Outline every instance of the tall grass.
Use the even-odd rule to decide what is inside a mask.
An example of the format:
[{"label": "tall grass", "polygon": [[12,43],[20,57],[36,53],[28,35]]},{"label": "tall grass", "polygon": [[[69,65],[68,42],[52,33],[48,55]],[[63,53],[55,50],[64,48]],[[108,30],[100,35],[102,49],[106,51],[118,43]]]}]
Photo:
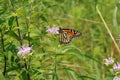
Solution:
[{"label": "tall grass", "polygon": [[[115,74],[110,71],[104,64],[104,58],[111,56],[115,58],[115,59],[119,61],[119,58],[118,54],[120,53],[119,46],[119,41],[115,40],[117,39],[119,34],[119,5],[118,1],[102,1],[87,0],[89,1],[83,0],[1,0],[0,3],[0,40],[1,38],[0,45],[0,80],[112,80]],[[77,30],[81,32],[82,36],[78,38],[72,40],[70,44],[65,45],[59,43],[59,34],[50,34],[46,32],[48,26],[54,27],[53,26]],[[31,55],[25,58],[18,55],[18,48],[25,44],[29,44],[33,49]]]}]

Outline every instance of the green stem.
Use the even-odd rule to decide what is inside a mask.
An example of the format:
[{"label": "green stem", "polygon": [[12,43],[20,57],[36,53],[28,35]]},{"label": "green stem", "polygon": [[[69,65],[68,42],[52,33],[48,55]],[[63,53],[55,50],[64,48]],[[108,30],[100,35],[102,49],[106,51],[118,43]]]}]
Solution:
[{"label": "green stem", "polygon": [[16,15],[15,19],[16,17],[16,22],[18,29],[19,40],[21,47],[23,45],[23,43],[22,45],[23,41],[19,27],[18,18]]},{"label": "green stem", "polygon": [[[19,42],[22,47],[23,43],[23,38],[21,34],[21,32],[19,28],[20,28],[19,25],[18,17],[16,16],[15,18],[18,29]],[[25,65],[25,69],[28,71],[30,66],[27,65],[26,60],[24,64]],[[16,12],[14,8],[14,6],[12,2],[12,0],[8,0],[11,2],[12,9],[13,7],[13,11],[16,15]],[[27,79],[25,80],[30,80],[30,76],[28,72],[26,72],[26,75]],[[30,41],[29,44],[30,46]]]},{"label": "green stem", "polygon": [[110,30],[103,17],[98,7],[96,5],[96,9],[99,15],[105,26],[105,27],[107,30],[111,38],[115,45],[115,46],[117,49],[120,55],[120,50],[118,45],[113,36]]},{"label": "green stem", "polygon": [[54,60],[54,66],[53,73],[52,80],[57,80],[55,79],[56,77],[57,71],[56,73],[57,69],[56,58],[57,57],[55,53]]},{"label": "green stem", "polygon": [[3,74],[5,77],[6,71],[7,59],[6,55],[4,55],[4,70]]},{"label": "green stem", "polygon": [[[26,26],[27,26],[28,33],[27,33],[28,34],[27,36],[28,36],[28,43],[30,47],[30,32],[29,32],[29,20],[26,18]],[[25,16],[26,17],[26,16]]]},{"label": "green stem", "polygon": [[[1,35],[1,39],[2,47],[2,51],[5,52],[5,49],[3,36],[2,30],[0,28]],[[5,54],[4,55],[4,69],[3,73],[4,77],[6,73],[6,70],[7,58]]]},{"label": "green stem", "polygon": [[[15,17],[16,22],[18,29],[19,42],[22,47],[22,45],[23,41],[20,29],[19,28],[20,28],[19,25],[18,17],[16,16]],[[15,12],[14,6],[12,0],[9,0],[13,9],[13,11],[16,15],[16,11]]]},{"label": "green stem", "polygon": [[[29,25],[29,18],[28,20],[25,13],[26,24],[28,32],[27,34],[28,38],[28,43],[30,48],[30,38]],[[30,65],[27,65],[25,62],[26,66],[26,70],[29,71],[30,67]],[[30,80],[30,76],[28,72],[27,75],[27,80]],[[29,61],[30,63],[30,58]],[[27,68],[27,66],[28,66],[28,67]]]},{"label": "green stem", "polygon": [[[29,65],[28,67],[26,60],[24,59],[25,64],[24,62],[25,68],[27,71],[28,71],[30,67]],[[27,79],[25,80],[30,80],[30,76],[28,72],[26,72]]]}]

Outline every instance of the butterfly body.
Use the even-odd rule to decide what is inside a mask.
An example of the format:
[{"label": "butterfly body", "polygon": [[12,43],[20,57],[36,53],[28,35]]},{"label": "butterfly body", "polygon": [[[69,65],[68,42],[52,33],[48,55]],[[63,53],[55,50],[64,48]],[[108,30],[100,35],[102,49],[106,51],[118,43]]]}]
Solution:
[{"label": "butterfly body", "polygon": [[76,30],[72,29],[65,29],[59,28],[60,39],[60,43],[65,44],[66,44],[70,43],[72,39],[77,37],[81,36],[81,33]]}]

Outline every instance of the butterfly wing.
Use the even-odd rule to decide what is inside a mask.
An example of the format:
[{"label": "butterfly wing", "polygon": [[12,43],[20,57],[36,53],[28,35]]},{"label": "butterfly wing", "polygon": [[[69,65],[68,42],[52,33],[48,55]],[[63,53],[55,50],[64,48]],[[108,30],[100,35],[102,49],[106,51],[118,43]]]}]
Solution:
[{"label": "butterfly wing", "polygon": [[75,30],[71,29],[61,29],[60,27],[59,31],[60,37],[60,43],[66,44],[70,43],[73,38],[78,37],[82,34],[81,33]]},{"label": "butterfly wing", "polygon": [[63,32],[61,33],[60,34],[60,43],[65,44],[66,44],[70,43],[72,38],[70,36],[67,32]]}]

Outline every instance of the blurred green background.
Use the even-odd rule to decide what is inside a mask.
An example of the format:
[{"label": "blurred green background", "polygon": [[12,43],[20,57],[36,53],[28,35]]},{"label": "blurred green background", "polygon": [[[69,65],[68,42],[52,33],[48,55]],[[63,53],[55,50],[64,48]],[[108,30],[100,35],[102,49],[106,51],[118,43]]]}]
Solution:
[{"label": "blurred green background", "polygon": [[[27,71],[30,75],[30,79],[33,80],[112,80],[114,76],[114,73],[109,70],[104,64],[104,63],[103,59],[109,56],[112,56],[118,60],[119,60],[119,54],[117,50],[114,45],[114,44],[96,10],[96,5],[97,5],[101,12],[103,17],[104,18],[114,37],[119,47],[119,35],[120,31],[119,26],[119,22],[120,14],[119,16],[120,9],[120,5],[119,0],[0,0],[0,29],[2,30],[4,37],[5,51],[2,50],[2,42],[0,42],[0,72],[1,80],[26,80],[25,73]],[[47,26],[54,27],[52,26],[73,29],[80,31],[82,34],[82,36],[73,40],[70,44],[66,45],[62,44],[59,43],[59,34],[57,35],[50,34],[46,32]],[[17,48],[20,46],[19,41],[18,30],[19,28],[23,37],[23,44],[27,44],[30,39],[30,43],[33,47],[33,52],[32,56],[29,57],[30,62],[29,60],[30,69],[25,71],[25,67],[20,67],[20,65],[23,66],[23,62],[20,57],[19,59],[17,53]],[[2,74],[4,67],[4,61],[3,56],[6,55],[7,57],[7,69],[6,74],[4,77]],[[19,27],[17,26],[16,21],[16,17],[17,15]],[[30,37],[29,39],[26,35],[29,31],[30,33]]]}]

